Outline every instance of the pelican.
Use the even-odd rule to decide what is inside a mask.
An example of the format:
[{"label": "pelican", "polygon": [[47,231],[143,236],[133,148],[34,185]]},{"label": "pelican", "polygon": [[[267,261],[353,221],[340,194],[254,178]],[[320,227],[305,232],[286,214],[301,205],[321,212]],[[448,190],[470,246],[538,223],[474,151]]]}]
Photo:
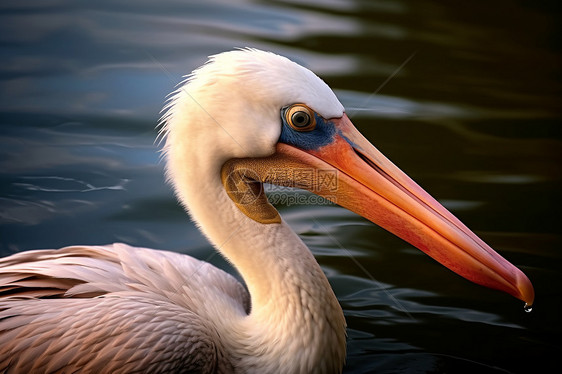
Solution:
[{"label": "pelican", "polygon": [[76,246],[53,250],[36,250],[15,254],[0,260],[0,371],[8,373],[56,373],[60,372],[115,373],[145,372],[212,373],[341,373],[346,353],[346,321],[337,299],[315,257],[265,197],[263,183],[301,188],[325,197],[399,236],[458,274],[478,284],[504,291],[531,305],[535,296],[531,283],[521,271],[499,255],[386,158],[355,128],[331,88],[311,71],[279,55],[254,49],[240,49],[211,56],[208,62],[191,73],[171,96],[162,118],[163,153],[167,176],[181,204],[214,247],[237,269],[246,286],[227,273],[201,261],[182,254],[118,244],[103,246]]}]

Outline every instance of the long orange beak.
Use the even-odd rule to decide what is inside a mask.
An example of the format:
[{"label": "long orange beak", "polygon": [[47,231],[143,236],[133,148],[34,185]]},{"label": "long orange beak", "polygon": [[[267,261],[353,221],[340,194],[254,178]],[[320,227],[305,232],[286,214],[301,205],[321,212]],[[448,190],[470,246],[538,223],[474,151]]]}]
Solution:
[{"label": "long orange beak", "polygon": [[[342,118],[329,120],[336,126],[336,133],[332,142],[318,149],[306,151],[286,144],[278,144],[275,157],[283,157],[285,163],[309,167],[317,171],[324,171],[326,180],[295,186],[308,189],[366,218],[415,246],[451,270],[471,281],[492,288],[504,291],[524,301],[529,306],[533,304],[534,298],[533,286],[525,274],[498,254],[390,161],[363,137],[345,114]],[[336,172],[336,180],[330,180],[329,171]]]}]

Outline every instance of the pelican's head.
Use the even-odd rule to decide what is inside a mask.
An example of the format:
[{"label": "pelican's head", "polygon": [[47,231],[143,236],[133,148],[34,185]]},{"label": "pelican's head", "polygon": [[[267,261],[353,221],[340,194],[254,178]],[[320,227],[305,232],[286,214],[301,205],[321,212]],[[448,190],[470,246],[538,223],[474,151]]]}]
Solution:
[{"label": "pelican's head", "polygon": [[211,57],[208,63],[193,72],[171,98],[168,111],[163,118],[167,135],[168,173],[173,181],[175,175],[184,172],[187,154],[192,167],[216,170],[228,195],[245,215],[263,225],[278,225],[281,221],[278,213],[263,194],[262,182],[302,188],[324,197],[359,214],[412,244],[455,272],[476,283],[507,292],[531,305],[534,298],[533,286],[525,275],[493,250],[376,149],[353,125],[332,90],[311,71],[281,56],[253,49],[222,53]]}]

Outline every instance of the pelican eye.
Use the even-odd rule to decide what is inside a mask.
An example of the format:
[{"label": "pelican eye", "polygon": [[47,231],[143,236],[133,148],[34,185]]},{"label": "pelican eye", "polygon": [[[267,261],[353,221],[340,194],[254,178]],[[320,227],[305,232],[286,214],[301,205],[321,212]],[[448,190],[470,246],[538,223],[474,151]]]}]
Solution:
[{"label": "pelican eye", "polygon": [[287,108],[285,112],[285,120],[294,130],[299,131],[310,131],[314,129],[316,125],[315,114],[310,108],[303,104],[296,104]]}]

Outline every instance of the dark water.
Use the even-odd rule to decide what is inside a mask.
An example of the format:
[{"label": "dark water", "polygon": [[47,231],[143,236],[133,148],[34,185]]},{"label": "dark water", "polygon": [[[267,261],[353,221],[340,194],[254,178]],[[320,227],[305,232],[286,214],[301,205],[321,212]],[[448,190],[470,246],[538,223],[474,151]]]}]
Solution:
[{"label": "dark water", "polygon": [[435,1],[372,1],[246,2],[210,1],[102,1],[2,1],[0,13],[0,255],[36,248],[53,248],[73,244],[103,244],[118,241],[188,253],[226,268],[175,202],[169,187],[164,184],[153,130],[166,94],[192,69],[204,62],[207,55],[242,46],[257,47],[289,56],[322,76],[336,91],[356,126],[381,150],[500,253],[525,271],[533,282],[538,296],[532,313],[524,313],[522,303],[509,296],[471,284],[448,271],[407,244],[342,208],[331,206],[278,206],[284,217],[305,240],[325,270],[344,309],[349,327],[347,373],[505,373],[525,373],[543,367],[553,368],[562,351],[561,295],[562,245],[560,207],[562,146],[559,21],[554,2],[490,1],[455,2]]}]

